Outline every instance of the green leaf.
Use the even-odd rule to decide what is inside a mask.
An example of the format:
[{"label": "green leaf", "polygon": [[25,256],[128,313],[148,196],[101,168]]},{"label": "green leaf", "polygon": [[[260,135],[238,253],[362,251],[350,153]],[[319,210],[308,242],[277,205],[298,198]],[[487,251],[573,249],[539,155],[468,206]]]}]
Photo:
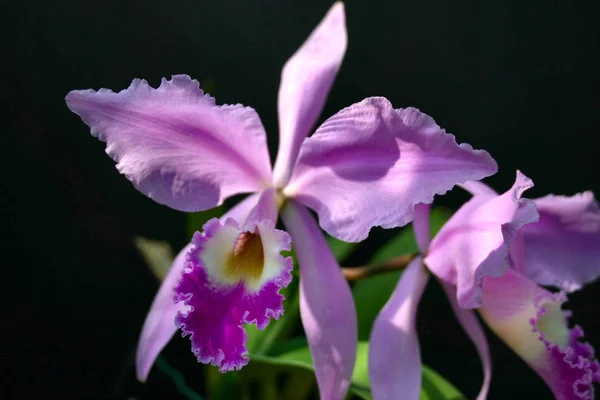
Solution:
[{"label": "green leaf", "polygon": [[[461,400],[465,398],[458,390],[436,372],[429,367],[423,366],[422,371],[422,387],[420,396],[420,400]],[[314,372],[311,355],[308,347],[304,347],[278,356],[250,355],[251,363],[259,363],[286,368],[288,367],[308,370]],[[350,387],[350,392],[359,397],[366,400],[371,400],[370,385],[368,374],[368,343],[363,341],[358,343],[357,352],[357,357]]]},{"label": "green leaf", "polygon": [[134,244],[142,256],[144,260],[158,280],[162,281],[166,275],[170,267],[174,257],[172,247],[166,242],[153,240],[139,236],[135,236],[134,239]]},{"label": "green leaf", "polygon": [[219,218],[225,213],[225,209],[223,205],[207,210],[199,212],[191,213],[186,213],[186,232],[187,236],[191,241],[191,238],[196,231],[201,231],[204,224],[209,220],[213,218]]},{"label": "green leaf", "polygon": [[[357,312],[358,330],[359,340],[368,340],[374,320],[391,295],[401,275],[401,271],[393,271],[375,275],[359,281],[355,284],[352,290]],[[412,224],[401,230],[398,235],[387,243],[375,253],[369,263],[379,263],[404,254],[414,254],[419,252],[414,236]],[[438,232],[442,225],[449,219],[452,214],[447,208],[436,208],[431,211],[430,224],[432,235]]]},{"label": "green leaf", "polygon": [[422,389],[420,397],[420,400],[461,400],[466,399],[464,395],[448,381],[435,371],[427,366],[423,366],[422,371]]},{"label": "green leaf", "polygon": [[357,247],[359,243],[353,243],[345,242],[328,235],[326,235],[327,242],[333,254],[339,263],[343,263],[349,256]]},{"label": "green leaf", "polygon": [[156,361],[156,365],[158,369],[166,375],[171,378],[174,384],[178,390],[186,399],[193,400],[204,400],[202,397],[186,384],[185,379],[182,373],[168,364],[164,357],[159,356]]}]

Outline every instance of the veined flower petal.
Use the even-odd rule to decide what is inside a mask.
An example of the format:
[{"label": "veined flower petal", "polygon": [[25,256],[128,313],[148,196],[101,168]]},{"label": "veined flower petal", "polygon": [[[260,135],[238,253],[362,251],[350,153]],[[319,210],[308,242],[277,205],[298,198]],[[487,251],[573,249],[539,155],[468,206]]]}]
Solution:
[{"label": "veined flower petal", "polygon": [[442,228],[432,241],[425,262],[429,269],[439,278],[457,287],[457,296],[460,306],[464,308],[478,308],[481,304],[481,285],[484,276],[499,277],[511,266],[510,254],[520,248],[517,238],[519,231],[523,225],[537,221],[538,215],[533,201],[522,198],[523,192],[534,185],[530,179],[518,172],[515,183],[510,190],[500,196],[476,195],[459,209]]},{"label": "veined flower petal", "polygon": [[558,400],[592,400],[594,392],[593,382],[600,382],[600,367],[594,356],[594,350],[589,344],[580,342],[584,331],[578,326],[569,329],[568,320],[570,313],[560,308],[566,300],[564,293],[552,294],[516,271],[510,270],[500,278],[485,277],[483,283],[483,304],[479,311],[489,327],[532,368],[541,376]]},{"label": "veined flower petal", "polygon": [[570,291],[580,289],[584,284],[597,279],[600,274],[600,207],[591,192],[585,192],[571,197],[550,195],[534,200],[540,215],[539,222],[523,226],[524,250],[524,274],[536,282],[543,285],[551,285]]},{"label": "veined flower petal", "polygon": [[221,203],[227,197],[240,193],[259,191],[271,182],[270,164],[264,129],[258,116],[252,108],[236,105],[215,105],[214,99],[200,90],[198,82],[185,75],[176,75],[170,80],[164,79],[158,89],[151,88],[145,80],[134,80],[129,88],[117,93],[104,89],[71,91],[66,98],[67,106],[82,118],[97,138],[107,143],[106,151],[117,163],[117,168],[142,192],[158,202],[181,211],[197,211],[211,208]]},{"label": "veined flower petal", "polygon": [[307,210],[293,200],[289,200],[282,210],[282,218],[293,239],[300,270],[300,310],[303,325],[311,353],[321,400],[342,400],[347,393],[356,359],[357,339],[357,321],[353,298],[349,286],[340,269],[338,264],[316,222]]},{"label": "veined flower petal", "polygon": [[359,241],[365,239],[373,226],[391,228],[405,225],[414,219],[414,206],[419,203],[431,203],[435,195],[444,193],[460,182],[483,178],[496,172],[498,166],[488,153],[465,144],[457,144],[453,135],[447,134],[428,116],[413,108],[394,109],[387,99],[379,97],[369,98],[342,110],[330,118],[309,138],[302,145],[292,180],[284,190],[285,195],[295,198],[318,213],[321,227],[333,236],[346,241]]},{"label": "veined flower petal", "polygon": [[417,257],[411,262],[403,273],[391,297],[375,320],[369,341],[369,376],[374,400],[394,400],[398,399],[411,400],[419,399],[421,384],[421,360],[418,336],[416,329],[416,317],[419,302],[428,281],[429,275],[423,265],[421,257]]},{"label": "veined flower petal", "polygon": [[318,118],[342,61],[346,49],[347,41],[344,7],[343,2],[336,2],[298,51],[289,59],[282,70],[281,81],[278,97],[278,107],[280,134],[279,148],[274,170],[274,181],[277,186],[283,187],[288,183],[302,142]]},{"label": "veined flower petal", "polygon": [[[148,313],[141,331],[136,353],[136,372],[138,380],[145,382],[156,359],[162,350],[169,342],[177,330],[175,323],[175,317],[179,311],[183,312],[188,308],[182,303],[175,304],[172,299],[174,287],[181,275],[186,261],[187,255],[194,245],[189,244],[181,251],[174,260],[167,275],[161,284]],[[236,220],[246,220],[251,210],[256,207],[260,194],[253,194],[243,200],[227,212],[221,219],[222,221],[232,218]]]},{"label": "veined flower petal", "polygon": [[193,351],[199,362],[212,364],[224,372],[243,367],[248,361],[245,344],[248,340],[242,324],[254,323],[260,329],[265,329],[271,318],[278,319],[283,313],[283,297],[279,292],[282,287],[286,287],[291,280],[292,258],[280,256],[281,250],[291,250],[290,236],[285,232],[275,229],[273,220],[263,220],[253,224],[253,231],[242,231],[233,219],[227,219],[223,224],[216,218],[205,223],[202,233],[197,232],[192,239],[193,247],[187,255],[187,263],[181,278],[174,291],[174,302],[181,302],[190,307],[189,312],[176,314],[176,325],[182,329],[183,336],[190,336]]}]

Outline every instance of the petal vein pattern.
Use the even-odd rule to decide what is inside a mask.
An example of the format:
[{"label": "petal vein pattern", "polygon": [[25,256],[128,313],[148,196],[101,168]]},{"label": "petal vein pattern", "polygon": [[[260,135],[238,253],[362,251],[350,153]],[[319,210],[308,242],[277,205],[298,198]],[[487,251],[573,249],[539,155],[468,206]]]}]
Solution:
[{"label": "petal vein pattern", "polygon": [[216,218],[204,224],[203,233],[197,232],[192,239],[193,247],[187,255],[187,264],[179,282],[175,287],[173,300],[177,303],[181,302],[190,307],[188,312],[179,312],[176,317],[176,325],[181,328],[183,336],[190,336],[193,351],[199,362],[206,363],[219,367],[221,372],[239,369],[248,363],[246,344],[247,338],[242,324],[254,323],[261,330],[269,324],[271,318],[278,319],[283,313],[283,296],[279,292],[282,287],[286,287],[291,280],[292,258],[281,256],[280,251],[291,249],[290,237],[286,232],[275,229],[272,220],[263,220],[251,225],[251,231],[241,230],[232,218],[222,223]]},{"label": "petal vein pattern", "polygon": [[117,168],[141,191],[156,201],[182,211],[197,211],[212,208],[231,195],[260,190],[272,181],[265,132],[259,117],[253,109],[239,105],[215,105],[214,99],[200,90],[198,82],[185,75],[176,75],[170,80],[164,79],[158,89],[151,88],[145,80],[134,80],[129,88],[118,93],[105,89],[71,91],[66,98],[67,104],[72,111],[78,114],[91,129],[92,134],[107,143],[106,151],[117,163]]},{"label": "petal vein pattern", "polygon": [[346,241],[359,241],[366,238],[371,227],[376,226],[391,228],[408,224],[414,217],[414,205],[420,203],[431,203],[435,194],[442,194],[451,189],[456,183],[482,178],[496,172],[498,166],[486,151],[472,149],[468,144],[457,144],[453,135],[447,134],[428,116],[413,108],[395,109],[384,97],[369,98],[340,111],[319,127],[314,135],[304,141],[291,182],[284,190],[284,194],[294,198],[318,212],[321,227],[333,236]]}]

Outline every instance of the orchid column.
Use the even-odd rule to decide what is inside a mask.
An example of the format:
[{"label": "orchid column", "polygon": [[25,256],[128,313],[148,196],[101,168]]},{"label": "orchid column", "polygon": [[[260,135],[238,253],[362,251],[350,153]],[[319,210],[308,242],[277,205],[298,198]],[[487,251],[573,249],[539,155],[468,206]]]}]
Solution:
[{"label": "orchid column", "polygon": [[456,142],[453,136],[445,133],[431,118],[415,109],[394,109],[388,100],[380,97],[368,98],[338,112],[319,127],[310,138],[306,138],[319,115],[345,53],[347,39],[343,4],[336,3],[303,45],[284,66],[278,100],[280,147],[272,174],[264,129],[254,109],[240,105],[216,105],[214,99],[202,92],[197,81],[179,74],[154,89],[142,80],[134,80],[129,89],[116,93],[105,89],[70,92],[66,104],[90,126],[92,134],[107,143],[106,151],[117,163],[117,168],[141,191],[161,204],[186,212],[206,210],[222,203],[226,198],[239,193],[253,193],[221,219],[209,221],[176,258],[153,303],[143,328],[137,354],[138,379],[145,380],[156,357],[180,326],[185,334],[191,334],[192,348],[199,361],[216,365],[224,372],[247,364],[244,324],[254,323],[261,329],[284,312],[279,288],[290,283],[290,262],[279,254],[291,245],[288,233],[274,229],[280,210],[298,255],[300,270],[301,315],[312,356],[322,399],[342,399],[347,391],[355,361],[357,330],[354,306],[350,290],[318,226],[306,206],[317,212],[322,229],[344,241],[364,240],[373,226],[396,227],[412,221],[415,204],[432,202],[435,194],[442,194],[460,182],[480,179],[496,172],[496,163],[487,153]]}]

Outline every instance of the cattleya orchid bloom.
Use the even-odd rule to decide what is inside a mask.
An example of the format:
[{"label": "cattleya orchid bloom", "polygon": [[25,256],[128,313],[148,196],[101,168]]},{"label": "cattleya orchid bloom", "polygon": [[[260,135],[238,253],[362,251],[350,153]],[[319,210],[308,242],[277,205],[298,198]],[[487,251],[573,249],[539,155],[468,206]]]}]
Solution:
[{"label": "cattleya orchid bloom", "polygon": [[[427,281],[426,267],[441,281],[457,318],[475,345],[483,364],[484,380],[478,399],[486,399],[491,377],[491,366],[488,345],[480,324],[472,309],[476,308],[488,326],[542,377],[557,399],[593,399],[593,382],[600,382],[600,368],[590,344],[580,342],[584,331],[578,326],[570,329],[568,322],[569,312],[561,309],[567,293],[600,276],[600,209],[591,191],[569,197],[551,195],[533,200],[522,198],[524,191],[533,186],[532,181],[518,171],[516,181],[510,190],[500,195],[481,182],[469,182],[462,186],[474,195],[446,223],[431,242],[429,234],[429,205],[419,205],[413,225],[416,239],[423,256],[415,258],[404,273],[394,293],[375,323],[371,337],[370,372],[375,400],[396,398],[392,393],[411,393],[401,398],[418,399],[420,384],[420,366],[418,340],[414,323],[418,302]],[[538,285],[553,285],[564,290],[554,294]]]},{"label": "cattleya orchid bloom", "polygon": [[[234,194],[252,193],[220,219],[210,220],[175,259],[154,300],[141,333],[136,360],[138,378],[144,382],[158,354],[180,326],[184,335],[190,335],[193,351],[199,361],[218,366],[222,372],[240,368],[248,362],[244,324],[255,323],[260,329],[283,313],[281,288],[290,282],[291,260],[280,255],[293,240],[300,267],[300,310],[322,399],[342,399],[347,392],[356,356],[357,332],[355,311],[350,289],[316,222],[305,206],[317,212],[322,229],[344,241],[362,241],[373,226],[394,227],[405,225],[413,219],[415,204],[432,202],[435,194],[443,194],[457,183],[480,179],[496,172],[496,163],[486,152],[458,143],[429,117],[413,108],[395,109],[382,97],[368,98],[338,112],[322,124],[310,138],[305,138],[319,115],[345,52],[347,39],[343,3],[336,3],[302,46],[283,67],[278,100],[280,148],[272,171],[264,131],[256,111],[241,105],[216,105],[214,99],[202,92],[197,81],[180,74],[152,89],[145,80],[134,80],[129,89],[116,93],[106,89],[74,91],[67,95],[67,105],[90,126],[92,134],[107,143],[106,151],[117,163],[117,168],[142,192],[159,203],[189,213],[213,208]],[[274,228],[280,213],[289,234]]]}]

